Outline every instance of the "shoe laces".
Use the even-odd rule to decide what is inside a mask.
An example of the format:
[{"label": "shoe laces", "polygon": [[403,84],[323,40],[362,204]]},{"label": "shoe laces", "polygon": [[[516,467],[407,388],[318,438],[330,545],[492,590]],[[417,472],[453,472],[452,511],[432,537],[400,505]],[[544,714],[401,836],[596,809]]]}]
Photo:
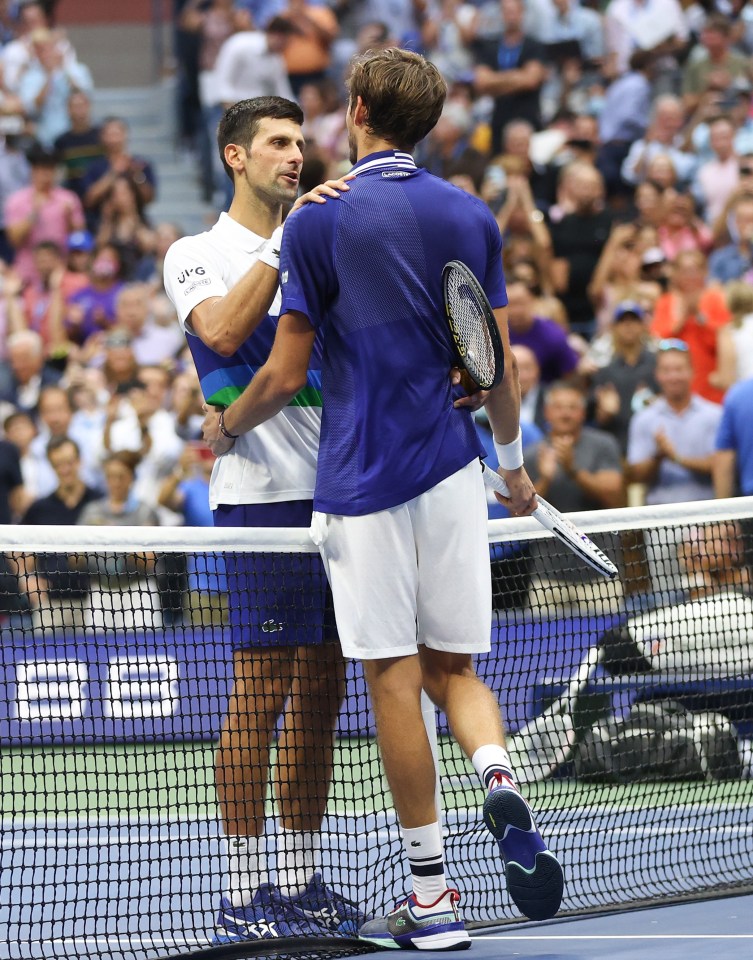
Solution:
[{"label": "shoe laces", "polygon": [[516,790],[518,789],[512,779],[499,772],[495,772],[492,776],[492,780],[490,784],[490,791],[499,786],[506,786]]},{"label": "shoe laces", "polygon": [[[413,893],[396,903],[395,910],[398,910],[412,901],[420,907],[425,908],[433,906],[435,904],[421,904],[416,898],[415,894]],[[453,906],[460,902],[461,897],[456,888],[449,888],[433,903],[438,903],[449,891],[450,899]]]}]

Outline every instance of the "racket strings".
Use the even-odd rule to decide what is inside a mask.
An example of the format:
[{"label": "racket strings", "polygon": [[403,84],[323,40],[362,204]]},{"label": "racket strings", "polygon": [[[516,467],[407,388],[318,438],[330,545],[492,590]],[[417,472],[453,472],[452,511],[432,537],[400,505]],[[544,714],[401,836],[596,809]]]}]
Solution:
[{"label": "racket strings", "polygon": [[450,326],[460,355],[468,372],[480,387],[487,389],[494,383],[496,372],[496,362],[495,349],[488,328],[484,306],[480,301],[474,289],[460,273],[452,270],[447,278],[447,301]]}]

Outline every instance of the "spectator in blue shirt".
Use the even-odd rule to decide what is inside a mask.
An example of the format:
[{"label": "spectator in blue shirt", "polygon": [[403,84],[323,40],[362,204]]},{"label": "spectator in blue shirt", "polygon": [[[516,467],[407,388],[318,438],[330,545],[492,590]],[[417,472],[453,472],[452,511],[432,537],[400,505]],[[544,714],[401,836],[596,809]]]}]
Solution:
[{"label": "spectator in blue shirt", "polygon": [[732,212],[736,241],[714,251],[709,258],[709,273],[714,280],[724,283],[742,278],[751,279],[747,276],[753,268],[753,195],[743,194],[736,199],[732,208]]},{"label": "spectator in blue shirt", "polygon": [[673,503],[713,498],[711,479],[713,441],[721,416],[721,408],[692,392],[693,368],[687,345],[681,340],[660,341],[655,370],[655,377],[661,391],[660,397],[647,407],[636,413],[630,422],[627,455],[631,481],[648,485],[646,500],[648,504]]},{"label": "spectator in blue shirt", "polygon": [[606,192],[609,196],[627,189],[621,177],[620,168],[630,149],[631,144],[643,136],[647,126],[651,109],[651,81],[655,60],[649,51],[636,50],[630,58],[630,69],[610,85],[606,92],[603,109],[599,117],[599,131],[601,146],[597,160],[597,165],[605,179]]}]

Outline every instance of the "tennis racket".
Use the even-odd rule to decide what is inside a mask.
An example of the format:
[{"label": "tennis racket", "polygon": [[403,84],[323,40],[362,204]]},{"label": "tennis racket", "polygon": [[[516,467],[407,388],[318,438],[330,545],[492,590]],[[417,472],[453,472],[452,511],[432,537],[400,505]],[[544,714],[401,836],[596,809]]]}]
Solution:
[{"label": "tennis racket", "polygon": [[[454,260],[446,263],[442,273],[443,294],[447,319],[459,362],[482,389],[489,390],[501,383],[504,372],[504,352],[494,312],[480,284],[470,269],[460,261]],[[583,533],[546,501],[537,496],[538,506],[533,516],[588,564],[608,579],[615,577],[618,571],[613,562]],[[484,480],[487,485],[504,496],[509,496],[509,489],[500,475],[482,463]]]},{"label": "tennis racket", "polygon": [[[532,516],[566,545],[574,553],[604,577],[611,579],[617,575],[618,569],[609,557],[567,518],[540,496],[536,495],[538,506]],[[509,496],[509,488],[501,476],[482,462],[482,467],[484,482],[495,491],[506,497]]]},{"label": "tennis racket", "polygon": [[504,373],[504,351],[495,316],[487,297],[471,270],[462,262],[454,260],[446,263],[442,273],[443,294],[448,325],[453,339],[459,364],[465,369],[482,390],[489,390],[501,383]]}]

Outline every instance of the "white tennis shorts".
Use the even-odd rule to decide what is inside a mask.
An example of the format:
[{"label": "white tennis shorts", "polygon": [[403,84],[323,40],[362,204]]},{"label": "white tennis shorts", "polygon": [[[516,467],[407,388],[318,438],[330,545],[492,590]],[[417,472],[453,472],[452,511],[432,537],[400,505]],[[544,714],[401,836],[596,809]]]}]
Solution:
[{"label": "white tennis shorts", "polygon": [[323,557],[333,594],[336,618],[343,655],[358,659],[379,659],[417,654],[418,643],[442,651],[470,654],[489,651],[491,628],[491,587],[485,490],[478,461],[474,461],[413,500],[396,507],[363,516],[347,516],[313,513],[311,534]]}]

